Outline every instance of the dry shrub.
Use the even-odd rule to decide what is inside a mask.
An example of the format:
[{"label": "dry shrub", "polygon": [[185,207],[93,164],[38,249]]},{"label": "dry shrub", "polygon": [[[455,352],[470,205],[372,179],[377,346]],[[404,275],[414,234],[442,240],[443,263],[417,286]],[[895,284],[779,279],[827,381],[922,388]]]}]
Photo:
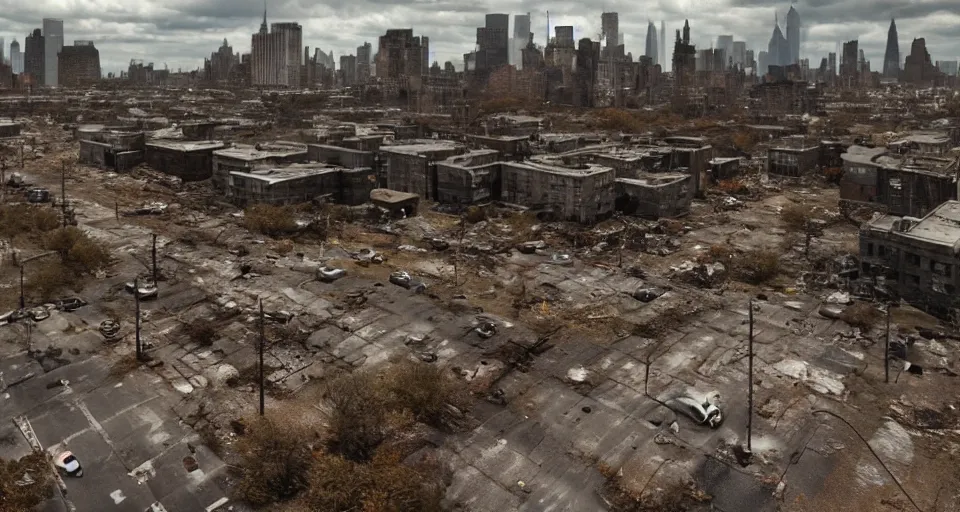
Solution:
[{"label": "dry shrub", "polygon": [[783,207],[781,214],[781,220],[787,229],[801,232],[806,231],[808,223],[815,218],[811,212],[810,207],[794,203]]},{"label": "dry shrub", "polygon": [[437,471],[430,468],[419,468],[403,465],[394,460],[383,460],[376,455],[370,463],[359,463],[334,455],[325,454],[317,457],[310,481],[310,488],[302,500],[309,510],[337,512],[359,511],[380,512],[440,512],[443,492],[443,485]]},{"label": "dry shrub", "polygon": [[[17,460],[0,459],[0,510],[14,512],[29,512],[52,496],[50,472],[45,453],[41,451],[36,451]],[[25,485],[17,485],[24,480],[25,474],[34,481]]]},{"label": "dry shrub", "polygon": [[460,409],[467,407],[468,398],[460,383],[454,379],[449,371],[441,367],[412,361],[406,361],[390,368],[386,376],[385,382],[394,409],[410,411],[416,420],[439,428],[449,427],[450,406]]},{"label": "dry shrub", "polygon": [[211,346],[215,340],[217,335],[217,330],[209,320],[203,319],[198,319],[193,322],[185,326],[186,333],[191,342],[197,343],[202,346]]},{"label": "dry shrub", "polygon": [[378,446],[384,441],[387,432],[388,403],[382,382],[372,373],[360,371],[348,374],[341,374],[327,383],[324,395],[331,408],[330,423],[331,449],[352,460],[369,460]]},{"label": "dry shrub", "polygon": [[603,130],[633,133],[643,131],[643,127],[637,118],[627,111],[613,108],[606,108],[593,113],[593,116],[599,128]]},{"label": "dry shrub", "polygon": [[517,111],[523,107],[523,102],[516,98],[503,97],[501,98],[491,99],[483,102],[478,105],[479,111],[485,114],[491,114]]},{"label": "dry shrub", "polygon": [[237,452],[243,460],[239,467],[242,474],[236,490],[239,497],[255,506],[261,506],[291,499],[308,487],[314,463],[310,442],[313,436],[310,430],[294,417],[286,416],[281,419],[274,419],[270,417],[261,417],[249,423],[245,432],[237,444]]},{"label": "dry shrub", "polygon": [[881,318],[881,313],[871,304],[864,302],[858,302],[846,308],[840,316],[840,319],[853,327],[857,327],[864,331],[870,330]]},{"label": "dry shrub", "polygon": [[610,511],[615,512],[686,512],[704,507],[712,498],[693,484],[677,480],[663,487],[653,487],[649,490],[641,493],[625,488],[619,475],[608,479],[602,488],[601,492],[610,504]]},{"label": "dry shrub", "polygon": [[288,206],[277,206],[266,204],[255,204],[245,209],[244,213],[243,226],[250,231],[270,236],[280,236],[295,233],[298,228],[295,217],[295,208]]},{"label": "dry shrub", "polygon": [[487,220],[489,216],[488,208],[479,206],[470,206],[464,214],[464,218],[467,223],[474,224]]},{"label": "dry shrub", "polygon": [[746,152],[751,152],[755,147],[759,139],[753,132],[740,131],[733,135],[732,140],[735,146],[739,149]]},{"label": "dry shrub", "polygon": [[275,250],[279,255],[283,256],[288,254],[292,252],[294,248],[293,241],[286,239],[280,241],[275,245]]},{"label": "dry shrub", "polygon": [[110,256],[106,248],[77,227],[69,226],[50,232],[45,236],[43,245],[45,249],[57,252],[61,256],[61,260],[68,271],[80,274],[92,273],[109,265],[110,261]]},{"label": "dry shrub", "polygon": [[712,244],[701,258],[701,263],[710,263],[719,262],[728,265],[733,261],[735,254],[735,250],[729,244]]},{"label": "dry shrub", "polygon": [[715,187],[720,191],[730,195],[745,194],[749,193],[749,187],[743,181],[735,179],[730,179],[726,180],[720,180]]},{"label": "dry shrub", "polygon": [[75,276],[70,273],[59,261],[45,261],[43,262],[37,262],[29,265],[30,275],[25,286],[31,295],[36,296],[42,300],[47,301],[56,298],[61,289],[74,283]]},{"label": "dry shrub", "polygon": [[765,249],[753,249],[742,254],[734,262],[734,272],[738,279],[751,284],[761,284],[773,279],[779,274],[780,268],[779,254],[777,251]]},{"label": "dry shrub", "polygon": [[0,237],[9,239],[19,235],[43,233],[56,229],[60,226],[60,220],[56,211],[50,208],[20,204],[18,205],[8,205],[0,206]]},{"label": "dry shrub", "polygon": [[830,183],[839,184],[843,176],[843,171],[842,167],[828,167],[823,170],[823,174],[825,179]]}]

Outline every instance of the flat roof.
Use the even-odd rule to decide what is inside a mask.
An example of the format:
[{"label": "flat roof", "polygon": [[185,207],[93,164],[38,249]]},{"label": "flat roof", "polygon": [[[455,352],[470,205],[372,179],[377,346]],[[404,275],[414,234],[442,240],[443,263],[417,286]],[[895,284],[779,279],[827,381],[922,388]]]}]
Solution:
[{"label": "flat roof", "polygon": [[447,151],[457,149],[462,147],[462,145],[449,141],[434,141],[436,142],[395,145],[381,146],[380,150],[382,151],[405,154],[416,155],[434,152]]},{"label": "flat roof", "polygon": [[390,189],[378,188],[380,189],[375,189],[370,192],[370,199],[373,201],[378,201],[386,203],[397,203],[412,200],[418,200],[419,196],[416,194],[398,191]]},{"label": "flat roof", "polygon": [[887,152],[886,148],[880,147],[873,148],[856,145],[851,145],[845,152],[841,154],[841,159],[852,163],[867,164],[874,164],[876,158],[886,153]]},{"label": "flat roof", "polygon": [[952,200],[940,205],[908,230],[902,233],[903,236],[939,245],[950,245],[956,254],[960,240],[960,201]]},{"label": "flat roof", "polygon": [[153,140],[146,143],[146,146],[150,146],[177,151],[189,152],[198,151],[206,151],[220,149],[225,147],[225,143],[221,141],[186,141],[164,140]]},{"label": "flat roof", "polygon": [[256,160],[278,157],[285,157],[303,154],[307,153],[307,146],[303,144],[273,142],[254,145],[236,145],[232,147],[218,150],[213,153],[217,156],[226,157],[241,160],[251,161]]},{"label": "flat roof", "polygon": [[495,155],[499,155],[498,151],[490,149],[478,149],[476,150],[472,150],[460,155],[455,155],[437,163],[442,163],[450,165],[456,165],[465,167],[469,167],[473,165],[472,162],[474,158]]},{"label": "flat roof", "polygon": [[587,169],[576,169],[567,167],[563,167],[537,162],[505,162],[502,164],[504,168],[511,167],[560,175],[578,177],[585,177],[614,172],[612,168],[593,164],[587,164]]},{"label": "flat roof", "polygon": [[286,167],[270,168],[265,167],[248,171],[231,171],[229,175],[253,179],[265,182],[269,185],[292,180],[323,174],[338,172],[343,169],[336,166],[324,166],[321,164],[302,164],[298,165],[294,164]]}]

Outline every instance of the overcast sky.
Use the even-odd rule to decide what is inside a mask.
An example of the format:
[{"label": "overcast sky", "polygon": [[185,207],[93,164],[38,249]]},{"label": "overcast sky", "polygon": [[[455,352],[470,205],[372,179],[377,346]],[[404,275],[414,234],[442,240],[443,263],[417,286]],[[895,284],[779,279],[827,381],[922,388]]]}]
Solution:
[{"label": "overcast sky", "polygon": [[[590,2],[502,0],[479,2],[440,0],[267,0],[268,22],[295,21],[303,25],[304,45],[334,52],[335,56],[354,53],[357,46],[368,40],[376,49],[378,37],[388,28],[413,28],[416,35],[429,36],[431,60],[450,61],[462,68],[462,54],[474,48],[476,27],[484,23],[484,13],[499,12],[513,14],[531,13],[536,43],[545,42],[546,10],[550,9],[550,26],[574,25],[576,37],[598,37],[601,10],[620,12],[620,31],[625,34],[626,50],[637,56],[643,53],[647,20],[666,21],[668,46],[671,51],[675,30],[681,27],[685,18],[690,20],[693,42],[699,47],[710,47],[722,33],[748,42],[748,48],[765,49],[773,29],[775,14],[779,14],[782,27],[790,3],[767,0],[605,0],[589,10]],[[63,19],[66,44],[76,40],[93,40],[100,51],[103,72],[124,70],[131,59],[142,59],[162,68],[165,62],[171,69],[197,69],[226,37],[236,52],[250,52],[251,34],[258,29],[263,11],[263,0],[0,0],[0,26],[8,55],[10,42],[15,36],[23,50],[24,37],[46,17]],[[914,37],[924,37],[933,60],[955,60],[960,54],[960,11],[957,0],[799,0],[793,3],[802,17],[804,42],[800,52],[815,66],[842,41],[858,38],[874,70],[880,70],[891,16],[897,19],[902,62]]]}]

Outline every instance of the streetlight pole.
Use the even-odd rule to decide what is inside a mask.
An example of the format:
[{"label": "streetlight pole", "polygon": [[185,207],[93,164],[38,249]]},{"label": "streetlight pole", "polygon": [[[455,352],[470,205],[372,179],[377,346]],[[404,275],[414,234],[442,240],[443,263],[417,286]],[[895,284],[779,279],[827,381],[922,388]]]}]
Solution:
[{"label": "streetlight pole", "polygon": [[154,233],[152,236],[152,256],[153,278],[154,286],[156,286],[158,282],[157,256],[157,235]]},{"label": "streetlight pole", "polygon": [[20,285],[19,308],[22,311],[25,307],[24,286],[24,272],[23,261],[19,266],[19,271],[20,277],[19,281]]},{"label": "streetlight pole", "polygon": [[65,228],[67,227],[67,206],[65,192],[65,180],[66,162],[64,159],[61,163],[61,199],[62,221],[62,227]]},{"label": "streetlight pole", "polygon": [[135,342],[136,358],[138,362],[142,360],[141,329],[140,300],[139,293],[139,278],[135,278],[134,282],[135,310]]},{"label": "streetlight pole", "polygon": [[748,343],[748,408],[747,431],[747,451],[752,452],[752,428],[753,406],[753,395],[754,391],[753,378],[753,352],[754,330],[753,307],[753,299],[749,299],[749,311],[748,316],[749,320]]},{"label": "streetlight pole", "polygon": [[264,347],[265,343],[264,326],[265,320],[264,316],[262,298],[259,301],[259,381],[259,412],[260,416],[264,416],[265,408],[264,379]]}]

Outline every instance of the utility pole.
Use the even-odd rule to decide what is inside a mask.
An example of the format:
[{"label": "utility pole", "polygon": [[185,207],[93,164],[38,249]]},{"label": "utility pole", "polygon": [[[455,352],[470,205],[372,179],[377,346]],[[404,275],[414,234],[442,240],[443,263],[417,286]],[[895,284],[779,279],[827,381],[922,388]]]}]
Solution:
[{"label": "utility pole", "polygon": [[259,299],[259,410],[260,416],[264,416],[265,408],[264,381],[264,347],[265,343],[264,326],[265,320],[263,308],[262,299]]},{"label": "utility pole", "polygon": [[24,284],[24,271],[23,262],[21,262],[19,266],[20,282],[19,310],[25,309]]},{"label": "utility pole", "polygon": [[61,164],[61,198],[62,220],[62,227],[65,228],[67,227],[67,206],[65,192],[65,179],[66,161],[62,159]]},{"label": "utility pole", "polygon": [[154,233],[152,236],[152,257],[153,277],[153,281],[155,287],[158,282],[157,256],[157,234]]},{"label": "utility pole", "polygon": [[134,282],[135,310],[135,338],[136,358],[138,362],[142,360],[141,329],[140,300],[139,293],[139,278],[135,278]]},{"label": "utility pole", "polygon": [[751,296],[749,303],[749,311],[748,315],[749,319],[748,346],[748,408],[747,431],[747,451],[752,452],[752,428],[753,406],[753,349],[754,331],[753,308],[753,300]]},{"label": "utility pole", "polygon": [[885,350],[884,357],[885,383],[889,383],[889,363],[890,327],[892,303],[888,303],[886,314],[886,332],[884,350]]}]

